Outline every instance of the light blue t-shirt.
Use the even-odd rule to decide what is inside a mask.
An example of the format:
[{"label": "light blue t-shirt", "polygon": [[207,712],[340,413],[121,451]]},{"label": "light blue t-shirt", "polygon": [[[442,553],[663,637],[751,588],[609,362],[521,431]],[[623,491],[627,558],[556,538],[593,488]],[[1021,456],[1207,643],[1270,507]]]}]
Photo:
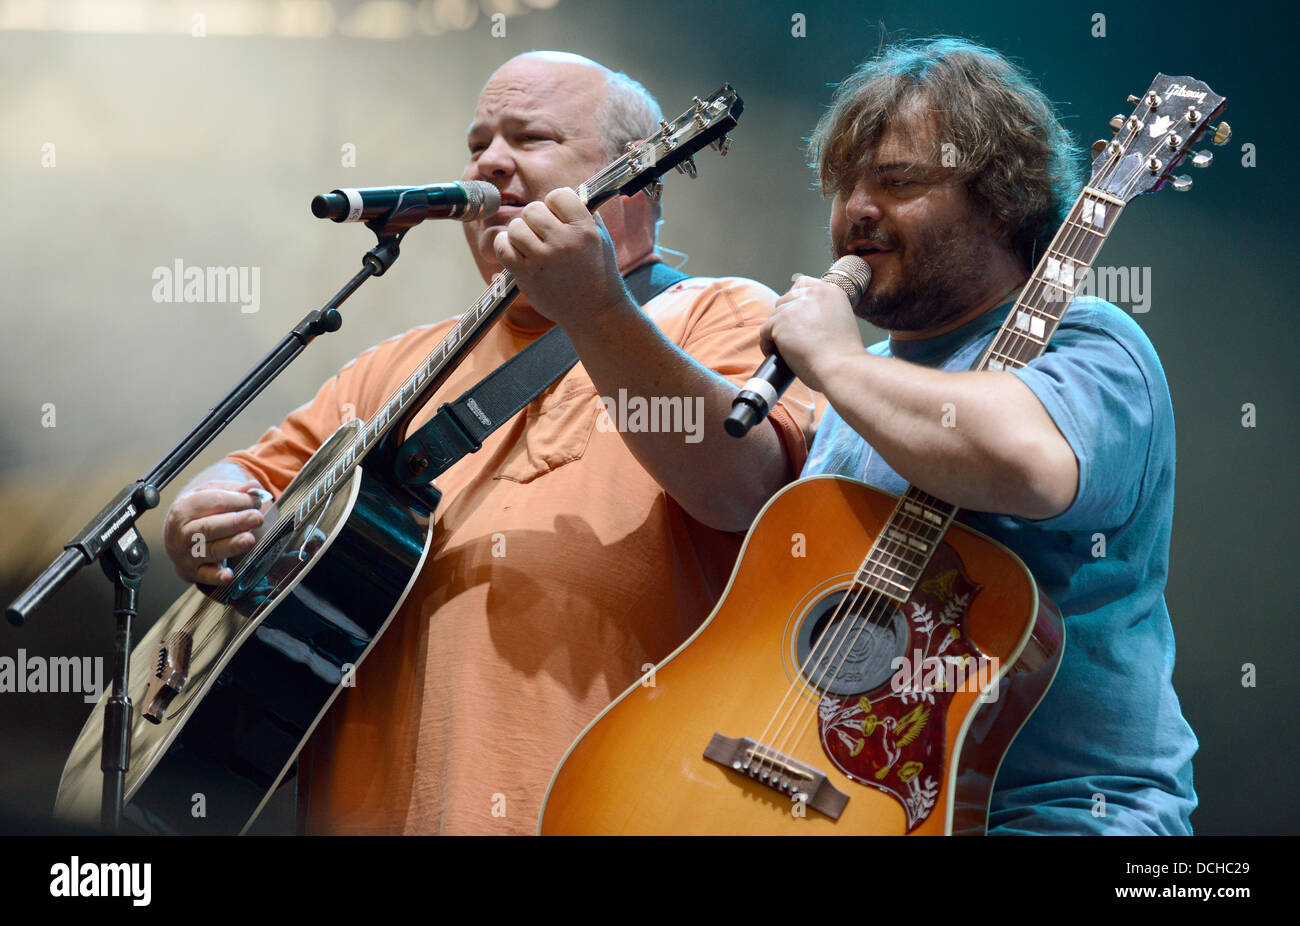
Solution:
[{"label": "light blue t-shirt", "polygon": [[[1183,716],[1171,681],[1176,647],[1165,598],[1173,504],[1175,453],[1173,411],[1159,358],[1142,329],[1116,306],[1092,297],[1077,297],[1067,311],[1045,354],[1014,373],[1034,392],[1071,446],[1080,466],[1077,497],[1063,514],[1041,521],[963,510],[958,520],[1006,545],[1020,556],[1065,618],[1066,648],[1052,686],[1007,753],[996,781],[989,819],[989,833],[1191,834],[1189,815],[1197,804],[1190,761],[1199,743]],[[819,427],[803,475],[837,472],[900,495],[908,486],[830,407]],[[869,352],[946,370],[970,370],[1008,313],[1010,302],[949,333],[921,341],[879,342]],[[1094,556],[1103,538],[1105,556]]]}]

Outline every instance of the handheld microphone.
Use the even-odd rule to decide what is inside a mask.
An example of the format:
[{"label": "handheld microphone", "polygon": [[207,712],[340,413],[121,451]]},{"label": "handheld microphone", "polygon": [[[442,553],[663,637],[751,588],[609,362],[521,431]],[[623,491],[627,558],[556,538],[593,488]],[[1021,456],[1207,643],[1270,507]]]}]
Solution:
[{"label": "handheld microphone", "polygon": [[[745,436],[751,428],[765,417],[794,379],[794,374],[780,357],[779,352],[773,351],[764,361],[734,399],[732,410],[723,423],[727,433],[736,438]],[[848,297],[851,307],[856,307],[870,284],[872,270],[865,260],[855,255],[847,255],[837,260],[822,276],[822,280],[838,286]]]},{"label": "handheld microphone", "polygon": [[482,181],[462,181],[419,186],[396,186],[355,189],[338,189],[312,198],[311,209],[316,218],[327,218],[337,222],[368,222],[397,209],[414,209],[423,214],[416,220],[446,218],[468,221],[494,214],[500,208],[500,192],[495,185]]}]

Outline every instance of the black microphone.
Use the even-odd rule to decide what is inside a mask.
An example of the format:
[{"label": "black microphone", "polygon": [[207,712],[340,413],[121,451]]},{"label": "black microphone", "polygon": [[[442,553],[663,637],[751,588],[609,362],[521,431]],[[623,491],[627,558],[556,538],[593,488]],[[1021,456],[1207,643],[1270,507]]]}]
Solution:
[{"label": "black microphone", "polygon": [[314,197],[311,204],[312,213],[318,218],[327,218],[337,222],[367,222],[383,216],[396,209],[418,209],[422,219],[448,218],[469,221],[494,214],[500,208],[500,191],[494,184],[481,181],[462,181],[419,186],[396,186],[355,189],[338,189]]},{"label": "black microphone", "polygon": [[[751,428],[765,417],[794,379],[794,374],[775,350],[764,361],[734,399],[732,410],[723,423],[727,433],[736,438],[745,436]],[[855,309],[871,282],[871,269],[865,260],[855,255],[847,255],[837,260],[820,278],[833,284],[842,289]]]}]

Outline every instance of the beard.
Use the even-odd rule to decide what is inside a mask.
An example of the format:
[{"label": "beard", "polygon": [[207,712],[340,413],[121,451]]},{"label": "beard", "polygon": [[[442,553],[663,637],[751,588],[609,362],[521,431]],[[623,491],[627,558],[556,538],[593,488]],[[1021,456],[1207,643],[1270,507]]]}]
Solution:
[{"label": "beard", "polygon": [[[938,327],[968,311],[980,289],[980,281],[991,265],[994,252],[992,240],[975,227],[977,223],[968,216],[967,220],[942,227],[928,227],[903,250],[894,252],[899,263],[890,286],[870,286],[855,309],[855,314],[876,327],[889,331],[916,332]],[[878,230],[856,227],[835,245],[836,258],[847,254],[847,241],[866,239],[883,247],[894,246]]]}]

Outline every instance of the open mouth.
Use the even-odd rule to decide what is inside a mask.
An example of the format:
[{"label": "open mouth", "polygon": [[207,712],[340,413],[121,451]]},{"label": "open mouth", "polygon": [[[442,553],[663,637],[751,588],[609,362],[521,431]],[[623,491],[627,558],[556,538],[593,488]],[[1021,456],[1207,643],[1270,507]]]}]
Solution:
[{"label": "open mouth", "polygon": [[515,194],[502,191],[500,205],[497,211],[483,220],[484,227],[493,227],[507,224],[517,215],[519,211],[528,202]]},{"label": "open mouth", "polygon": [[869,260],[874,256],[892,253],[893,249],[880,247],[872,244],[862,243],[851,246],[847,253],[857,256],[865,260]]},{"label": "open mouth", "polygon": [[850,242],[845,253],[851,254],[862,257],[866,257],[871,254],[878,253],[886,253],[893,250],[893,248],[878,245],[869,240],[860,239],[855,241]]},{"label": "open mouth", "polygon": [[500,204],[496,212],[485,218],[481,218],[477,221],[482,222],[482,227],[491,228],[508,224],[512,219],[516,217],[519,211],[527,202],[514,194],[502,192]]}]

